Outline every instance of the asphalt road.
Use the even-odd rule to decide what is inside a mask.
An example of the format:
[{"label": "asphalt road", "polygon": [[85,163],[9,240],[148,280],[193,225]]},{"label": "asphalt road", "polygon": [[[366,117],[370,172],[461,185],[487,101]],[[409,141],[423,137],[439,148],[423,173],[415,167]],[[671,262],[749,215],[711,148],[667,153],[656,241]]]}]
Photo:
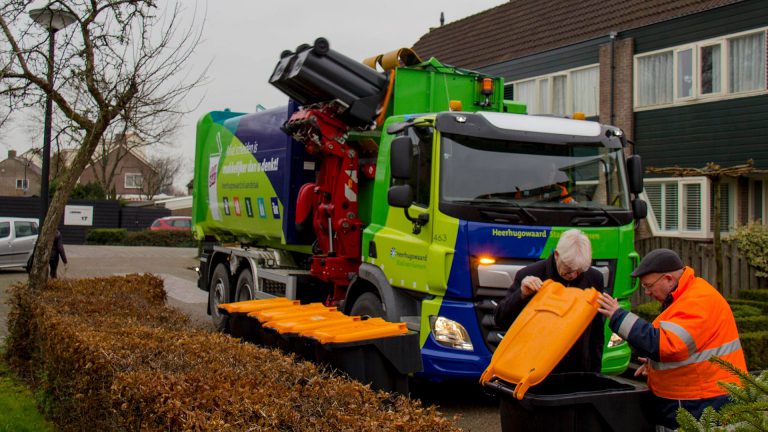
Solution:
[{"label": "asphalt road", "polygon": [[[66,253],[70,263],[66,266],[60,265],[59,270],[60,277],[71,278],[91,277],[133,273],[152,273],[164,279],[168,298],[168,305],[181,311],[190,317],[192,326],[213,330],[210,320],[206,312],[207,294],[196,287],[195,258],[197,250],[193,248],[175,248],[66,245]],[[425,404],[437,406],[438,410],[446,417],[460,416],[457,425],[468,431],[499,431],[498,400],[486,394],[476,383],[437,383],[415,382],[412,387],[412,396],[421,399]],[[21,270],[0,270],[0,335],[4,338],[7,334],[6,318],[8,310],[7,300],[7,288],[13,284],[26,282],[27,274]]]}]

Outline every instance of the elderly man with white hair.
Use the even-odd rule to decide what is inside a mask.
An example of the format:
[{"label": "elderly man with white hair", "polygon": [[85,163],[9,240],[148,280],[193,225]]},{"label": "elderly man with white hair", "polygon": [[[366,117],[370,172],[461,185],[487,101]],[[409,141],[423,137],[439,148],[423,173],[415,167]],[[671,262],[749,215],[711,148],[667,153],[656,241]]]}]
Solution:
[{"label": "elderly man with white hair", "polygon": [[[508,329],[522,310],[541,287],[545,280],[551,279],[565,286],[584,289],[593,288],[600,292],[604,291],[603,275],[591,266],[592,258],[592,250],[590,241],[584,233],[577,229],[571,229],[562,234],[552,255],[548,258],[529,265],[519,270],[505,298],[500,301],[495,310],[495,321],[497,326],[503,329]],[[599,313],[566,355],[552,372],[600,372],[601,363],[604,341],[604,320]],[[543,333],[553,329],[542,329]]]}]

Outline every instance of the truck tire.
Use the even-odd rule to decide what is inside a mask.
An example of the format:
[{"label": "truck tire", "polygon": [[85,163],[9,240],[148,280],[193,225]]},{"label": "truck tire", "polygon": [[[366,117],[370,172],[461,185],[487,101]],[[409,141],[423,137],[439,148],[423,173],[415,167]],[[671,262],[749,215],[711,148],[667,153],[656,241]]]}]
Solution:
[{"label": "truck tire", "polygon": [[254,297],[255,288],[254,287],[254,280],[252,274],[250,270],[246,269],[241,272],[238,278],[236,286],[235,295],[235,301],[243,301],[252,300]]},{"label": "truck tire", "polygon": [[216,330],[222,332],[226,330],[228,323],[228,316],[221,314],[218,309],[219,304],[229,303],[231,300],[231,291],[229,275],[226,264],[218,264],[213,273],[211,280],[209,294],[209,305],[213,324]]},{"label": "truck tire", "polygon": [[379,297],[375,294],[367,291],[357,298],[350,312],[350,316],[357,316],[378,317],[383,318],[385,315],[383,305]]}]

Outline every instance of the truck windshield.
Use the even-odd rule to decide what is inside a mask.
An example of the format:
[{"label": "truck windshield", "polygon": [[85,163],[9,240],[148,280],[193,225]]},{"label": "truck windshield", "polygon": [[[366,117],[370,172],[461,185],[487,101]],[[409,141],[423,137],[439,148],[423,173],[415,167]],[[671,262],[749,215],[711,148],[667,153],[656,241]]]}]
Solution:
[{"label": "truck windshield", "polygon": [[630,209],[624,173],[622,151],[618,148],[606,148],[601,142],[548,144],[534,142],[508,141],[449,134],[443,134],[441,140],[440,196],[441,203],[452,204],[505,204],[517,208],[554,208],[560,211],[570,209],[590,209],[601,212]]}]

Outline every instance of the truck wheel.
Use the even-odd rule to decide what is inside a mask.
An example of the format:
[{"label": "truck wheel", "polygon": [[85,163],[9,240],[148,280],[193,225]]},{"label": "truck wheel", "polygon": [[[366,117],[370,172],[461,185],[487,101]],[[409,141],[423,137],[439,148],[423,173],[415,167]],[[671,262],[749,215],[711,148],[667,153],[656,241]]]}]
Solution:
[{"label": "truck wheel", "polygon": [[349,314],[353,316],[384,317],[384,310],[382,302],[376,294],[369,292],[367,292],[358,297]]},{"label": "truck wheel", "polygon": [[218,309],[218,305],[230,302],[231,295],[230,282],[227,267],[223,264],[218,264],[214,270],[210,286],[209,295],[209,305],[214,326],[217,331],[222,331],[226,330],[228,322],[228,316],[221,314]]},{"label": "truck wheel", "polygon": [[236,288],[235,301],[245,301],[253,299],[255,290],[253,277],[251,271],[246,269],[241,272],[239,276],[237,281]]}]

